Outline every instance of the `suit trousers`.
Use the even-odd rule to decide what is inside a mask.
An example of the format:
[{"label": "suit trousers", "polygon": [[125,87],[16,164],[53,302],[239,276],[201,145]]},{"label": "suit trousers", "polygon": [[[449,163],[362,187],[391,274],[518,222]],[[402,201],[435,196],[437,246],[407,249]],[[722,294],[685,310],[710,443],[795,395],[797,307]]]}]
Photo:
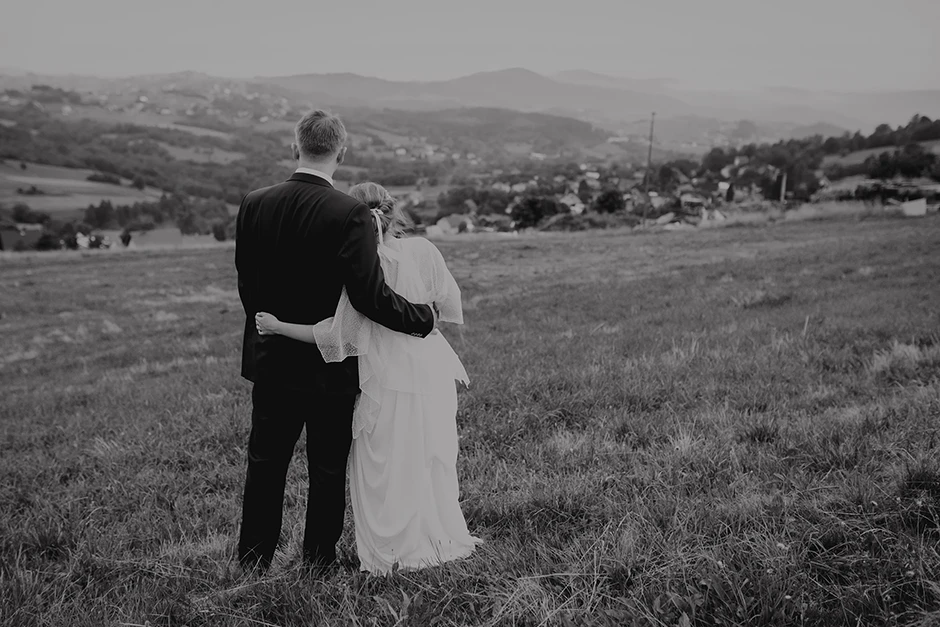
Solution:
[{"label": "suit trousers", "polygon": [[240,563],[247,568],[258,566],[264,569],[270,565],[280,537],[286,477],[294,449],[302,429],[306,426],[307,437],[306,447],[309,479],[304,542],[304,560],[314,566],[329,566],[336,561],[336,545],[342,533],[346,504],[346,467],[352,439],[351,428],[356,395],[327,395],[257,383],[252,388],[252,416],[238,553]]}]

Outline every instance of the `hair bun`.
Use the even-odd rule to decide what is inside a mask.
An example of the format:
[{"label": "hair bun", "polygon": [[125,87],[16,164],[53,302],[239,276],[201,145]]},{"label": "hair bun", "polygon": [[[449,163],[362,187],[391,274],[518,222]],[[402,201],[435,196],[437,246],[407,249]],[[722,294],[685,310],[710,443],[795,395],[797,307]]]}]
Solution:
[{"label": "hair bun", "polygon": [[393,209],[394,205],[394,199],[390,197],[386,197],[377,203],[376,202],[372,208],[376,209],[384,214],[389,212]]}]

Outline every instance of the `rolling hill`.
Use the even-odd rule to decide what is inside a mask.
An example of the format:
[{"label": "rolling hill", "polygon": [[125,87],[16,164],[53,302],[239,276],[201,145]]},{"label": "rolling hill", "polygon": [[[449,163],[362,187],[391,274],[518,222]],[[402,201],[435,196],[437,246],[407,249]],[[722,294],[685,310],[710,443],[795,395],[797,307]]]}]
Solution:
[{"label": "rolling hill", "polygon": [[604,144],[610,135],[586,122],[567,117],[494,108],[475,107],[421,112],[394,110],[357,110],[345,116],[350,127],[358,133],[371,134],[378,131],[404,137],[425,138],[427,142],[448,151],[471,152],[482,154],[495,152],[501,146],[515,146],[517,151],[525,147],[525,155],[532,151],[544,153],[574,152]]},{"label": "rolling hill", "polygon": [[[650,112],[656,111],[656,144],[661,149],[695,153],[736,142],[761,142],[820,135],[841,135],[847,130],[868,132],[883,121],[893,125],[905,124],[914,113],[940,117],[940,90],[857,93],[821,92],[769,86],[745,90],[691,90],[666,79],[630,79],[577,69],[547,76],[518,67],[438,81],[396,81],[348,73],[337,73],[232,79],[191,72],[139,76],[111,79],[83,76],[54,77],[23,73],[0,75],[0,88],[25,89],[42,82],[84,93],[109,95],[109,110],[85,108],[75,113],[107,121],[115,104],[122,106],[124,123],[189,124],[222,130],[213,123],[287,134],[300,111],[313,105],[330,108],[362,122],[365,132],[386,132],[415,139],[432,135],[436,144],[462,151],[492,152],[504,143],[512,153],[577,151],[600,145],[605,153],[632,154],[648,134]],[[494,113],[498,110],[555,116],[536,119]],[[604,134],[630,138],[621,146],[604,145]],[[140,96],[151,99],[146,111],[129,112]],[[203,109],[195,118],[180,115],[186,108]],[[565,118],[586,122],[588,127],[575,127]],[[269,116],[264,112],[281,106],[280,114]],[[477,111],[463,115],[454,113],[462,108]]]},{"label": "rolling hill", "polygon": [[514,68],[505,70],[479,73],[446,81],[426,82],[400,82],[349,74],[315,74],[253,79],[258,84],[274,85],[307,95],[329,94],[328,98],[338,104],[416,110],[463,107],[488,107],[540,112],[552,111],[589,119],[593,116],[629,119],[639,116],[647,116],[653,109],[670,115],[691,112],[691,107],[677,98],[639,91],[602,87],[573,85],[557,81],[529,70]]},{"label": "rolling hill", "polygon": [[744,90],[699,90],[685,89],[666,79],[628,79],[581,70],[561,72],[549,77],[521,68],[478,73],[446,81],[422,82],[393,81],[351,74],[315,74],[255,78],[257,84],[274,85],[313,97],[322,97],[338,105],[384,107],[413,110],[475,106],[558,113],[595,122],[626,123],[648,117],[652,110],[661,118],[693,115],[725,121],[749,119],[759,123],[790,123],[803,126],[824,123],[852,130],[874,128],[878,123],[904,124],[915,111],[932,116],[940,115],[940,90],[868,92],[822,92],[780,87],[763,87]]}]

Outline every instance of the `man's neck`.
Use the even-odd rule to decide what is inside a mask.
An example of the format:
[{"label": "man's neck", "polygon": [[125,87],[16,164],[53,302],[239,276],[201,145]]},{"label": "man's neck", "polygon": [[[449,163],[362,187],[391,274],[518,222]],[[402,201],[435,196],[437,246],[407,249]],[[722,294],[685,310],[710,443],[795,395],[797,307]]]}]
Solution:
[{"label": "man's neck", "polygon": [[304,159],[299,159],[297,167],[300,168],[306,168],[318,171],[332,177],[337,167],[337,163],[321,163],[309,161]]}]

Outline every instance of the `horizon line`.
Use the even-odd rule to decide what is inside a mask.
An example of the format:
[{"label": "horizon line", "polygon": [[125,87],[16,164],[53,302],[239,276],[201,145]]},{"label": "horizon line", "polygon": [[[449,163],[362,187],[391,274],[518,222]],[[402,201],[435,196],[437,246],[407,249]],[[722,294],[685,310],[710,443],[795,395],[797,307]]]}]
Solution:
[{"label": "horizon line", "polygon": [[[606,79],[655,83],[680,91],[721,91],[732,92],[758,90],[785,90],[818,93],[837,93],[841,94],[899,92],[919,92],[940,91],[940,86],[855,88],[845,89],[826,89],[788,85],[719,86],[711,87],[694,86],[683,80],[672,77],[660,77],[638,78],[601,72],[583,68],[571,68],[545,73],[520,66],[514,66],[497,69],[486,69],[447,78],[429,79],[392,79],[370,74],[348,71],[314,72],[282,74],[227,75],[193,69],[187,69],[115,74],[97,74],[77,71],[73,72],[49,72],[6,66],[1,66],[0,76],[18,77],[31,76],[51,78],[89,78],[103,80],[123,80],[146,77],[172,76],[182,74],[195,74],[222,80],[243,81],[290,78],[308,76],[353,76],[393,83],[443,83],[479,75],[524,71],[564,84],[573,84],[556,78],[557,75],[581,72]],[[597,86],[616,90],[616,86]]]}]

